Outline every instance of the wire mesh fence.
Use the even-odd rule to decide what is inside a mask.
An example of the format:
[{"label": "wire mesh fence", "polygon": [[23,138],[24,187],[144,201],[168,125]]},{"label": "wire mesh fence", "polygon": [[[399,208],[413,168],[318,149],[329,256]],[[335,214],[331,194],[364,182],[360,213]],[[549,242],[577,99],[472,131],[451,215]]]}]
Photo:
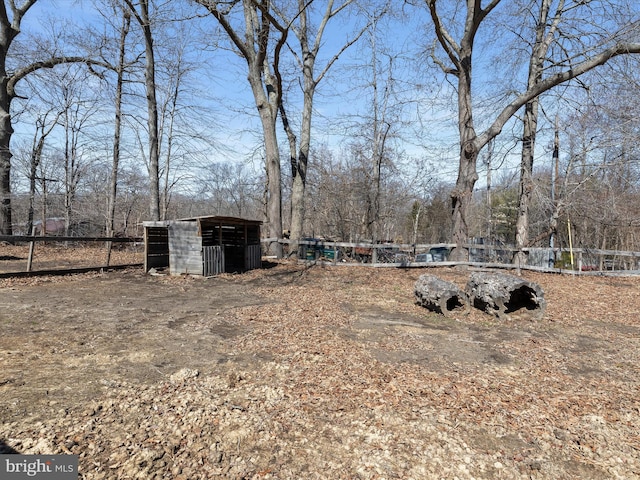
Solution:
[{"label": "wire mesh fence", "polygon": [[[428,244],[360,243],[336,242],[319,238],[306,238],[296,242],[288,239],[264,239],[263,243],[276,241],[283,244],[289,255],[296,255],[300,262],[320,262],[338,265],[365,265],[381,267],[413,267],[464,264],[490,267],[517,268],[554,272],[571,272],[585,274],[609,273],[616,272],[631,274],[640,274],[640,252],[591,249],[583,248],[570,249],[564,248],[546,248],[542,247],[517,249],[508,245],[491,245],[471,243],[463,246],[467,260],[461,262],[452,260],[451,252],[457,246],[453,244]],[[521,252],[526,260],[520,261],[521,256],[515,254]]]}]

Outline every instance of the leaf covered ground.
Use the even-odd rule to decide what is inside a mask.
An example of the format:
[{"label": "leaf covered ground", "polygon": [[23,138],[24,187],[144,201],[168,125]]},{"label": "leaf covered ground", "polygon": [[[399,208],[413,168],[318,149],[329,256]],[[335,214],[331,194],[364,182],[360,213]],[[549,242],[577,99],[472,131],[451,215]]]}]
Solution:
[{"label": "leaf covered ground", "polygon": [[[548,305],[542,321],[499,320],[478,311],[458,318],[444,318],[415,305],[412,286],[425,269],[378,269],[359,267],[321,267],[283,263],[239,275],[224,275],[214,278],[147,276],[134,269],[121,272],[0,281],[0,445],[22,453],[78,453],[82,479],[141,478],[204,479],[215,478],[328,479],[533,478],[640,478],[640,352],[640,279],[550,275],[522,272],[524,277],[541,285]],[[451,269],[427,270],[464,288],[469,271]]]}]

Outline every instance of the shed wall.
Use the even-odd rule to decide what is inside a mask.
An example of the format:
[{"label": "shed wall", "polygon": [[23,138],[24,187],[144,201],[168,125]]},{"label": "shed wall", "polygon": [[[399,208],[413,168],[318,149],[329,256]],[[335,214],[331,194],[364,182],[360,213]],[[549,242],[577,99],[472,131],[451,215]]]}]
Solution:
[{"label": "shed wall", "polygon": [[186,222],[174,222],[169,225],[169,243],[170,271],[171,275],[188,274],[203,275],[202,239],[199,235],[197,222],[188,221]]}]

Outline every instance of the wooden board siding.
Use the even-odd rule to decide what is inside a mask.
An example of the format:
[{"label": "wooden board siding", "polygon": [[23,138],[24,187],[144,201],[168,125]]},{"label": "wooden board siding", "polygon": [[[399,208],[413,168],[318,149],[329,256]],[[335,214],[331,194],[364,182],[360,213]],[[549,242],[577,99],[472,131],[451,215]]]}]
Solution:
[{"label": "wooden board siding", "polygon": [[201,228],[202,242],[204,247],[215,246],[220,246],[219,233],[219,229],[217,226],[213,226],[207,225],[209,226],[202,226]]},{"label": "wooden board siding", "polygon": [[164,268],[169,267],[170,258],[169,257],[169,250],[168,229],[165,227],[145,227],[145,272],[149,271],[152,268]]},{"label": "wooden board siding", "polygon": [[202,239],[199,235],[197,222],[176,222],[169,225],[169,243],[170,271],[171,275],[188,274],[203,275]]},{"label": "wooden board siding", "polygon": [[205,246],[203,249],[203,258],[204,270],[203,272],[204,276],[211,276],[226,272],[225,271],[225,254],[223,246]]},{"label": "wooden board siding", "polygon": [[247,245],[246,250],[245,269],[249,270],[261,268],[262,262],[261,244],[256,245]]}]

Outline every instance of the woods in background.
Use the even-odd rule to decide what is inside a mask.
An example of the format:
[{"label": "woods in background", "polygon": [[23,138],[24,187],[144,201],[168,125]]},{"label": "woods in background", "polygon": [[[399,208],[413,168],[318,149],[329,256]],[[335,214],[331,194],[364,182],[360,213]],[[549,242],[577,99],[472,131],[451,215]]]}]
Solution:
[{"label": "woods in background", "polygon": [[639,5],[629,0],[578,2],[563,0],[473,0],[442,3],[420,0],[399,5],[379,0],[312,1],[169,2],[108,0],[76,6],[76,15],[66,16],[35,0],[4,2],[0,15],[0,74],[5,79],[0,94],[3,127],[0,139],[0,233],[30,233],[35,223],[51,218],[64,219],[65,231],[136,235],[140,221],[204,215],[233,215],[265,220],[265,234],[279,237],[287,230],[293,240],[316,235],[341,241],[393,241],[407,243],[455,243],[454,258],[469,258],[466,246],[475,239],[524,247],[567,244],[567,224],[573,225],[575,246],[639,251],[638,100]]}]

